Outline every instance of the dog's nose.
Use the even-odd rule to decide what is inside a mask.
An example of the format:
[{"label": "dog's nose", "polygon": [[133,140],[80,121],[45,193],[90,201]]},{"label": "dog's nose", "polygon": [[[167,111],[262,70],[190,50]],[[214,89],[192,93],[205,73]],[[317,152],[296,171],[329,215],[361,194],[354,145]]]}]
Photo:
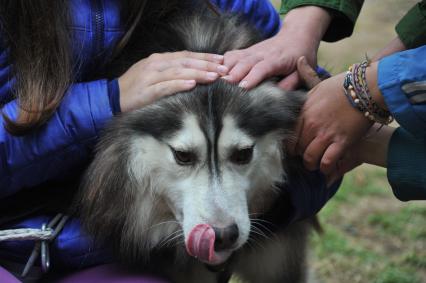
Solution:
[{"label": "dog's nose", "polygon": [[222,250],[229,249],[234,245],[238,238],[239,234],[239,230],[237,225],[236,224],[232,224],[232,225],[222,228],[213,227],[215,234],[215,240],[214,247],[215,251],[220,251]]}]

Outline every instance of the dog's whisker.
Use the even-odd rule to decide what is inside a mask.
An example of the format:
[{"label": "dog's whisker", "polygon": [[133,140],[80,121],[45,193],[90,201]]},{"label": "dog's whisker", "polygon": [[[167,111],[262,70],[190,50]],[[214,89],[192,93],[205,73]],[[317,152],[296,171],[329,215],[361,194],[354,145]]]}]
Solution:
[{"label": "dog's whisker", "polygon": [[178,230],[170,234],[162,241],[157,245],[160,248],[167,246],[176,239],[182,237],[184,234],[182,230]]},{"label": "dog's whisker", "polygon": [[180,229],[177,230],[169,234],[165,237],[163,239],[159,244],[159,245],[161,244],[165,241],[166,241],[172,237],[173,237],[177,234],[182,233],[184,232]]},{"label": "dog's whisker", "polygon": [[270,221],[260,218],[252,218],[254,219],[250,219],[257,222],[263,222],[274,226],[278,226]]},{"label": "dog's whisker", "polygon": [[169,245],[175,242],[175,244],[176,246],[176,240],[184,237],[182,236],[184,235],[182,232],[181,234],[175,235],[175,236],[171,238],[167,241],[161,246],[160,247],[160,248],[170,246],[174,246],[174,245]]},{"label": "dog's whisker", "polygon": [[251,229],[251,232],[262,237],[266,239],[271,239],[271,237],[267,236],[265,233],[258,228],[254,226],[251,227],[254,229]]},{"label": "dog's whisker", "polygon": [[[254,221],[252,221],[252,226],[257,226],[255,225],[260,226],[257,228],[261,228],[267,232],[268,232],[268,234],[274,235],[273,231],[270,231],[272,230],[260,222]],[[269,222],[265,222],[268,224],[269,224]]]}]

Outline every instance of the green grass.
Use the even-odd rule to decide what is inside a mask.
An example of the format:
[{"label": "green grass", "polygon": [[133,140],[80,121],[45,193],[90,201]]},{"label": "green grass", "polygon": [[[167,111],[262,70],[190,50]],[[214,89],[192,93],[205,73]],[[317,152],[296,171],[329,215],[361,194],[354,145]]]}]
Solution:
[{"label": "green grass", "polygon": [[412,202],[404,203],[399,201],[394,197],[390,188],[386,181],[384,170],[370,167],[362,167],[346,175],[341,187],[335,196],[319,214],[325,232],[321,235],[314,234],[311,239],[311,245],[313,249],[313,256],[311,263],[320,282],[328,283],[349,282],[402,283],[406,282],[415,283],[426,282],[426,204],[421,202]]},{"label": "green grass", "polygon": [[401,268],[397,267],[387,267],[386,269],[382,271],[378,278],[373,282],[378,283],[420,283],[420,279],[414,274],[412,270],[405,270]]}]

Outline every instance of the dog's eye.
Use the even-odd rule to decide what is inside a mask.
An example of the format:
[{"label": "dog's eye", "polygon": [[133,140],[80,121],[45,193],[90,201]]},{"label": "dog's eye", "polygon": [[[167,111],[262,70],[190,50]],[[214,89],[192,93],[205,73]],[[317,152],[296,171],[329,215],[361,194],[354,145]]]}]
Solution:
[{"label": "dog's eye", "polygon": [[253,145],[252,147],[240,149],[237,149],[233,151],[230,157],[230,161],[236,164],[243,165],[248,163],[251,161],[253,153]]},{"label": "dog's eye", "polygon": [[181,151],[172,149],[176,162],[180,165],[185,165],[183,166],[189,165],[193,165],[196,161],[197,157],[196,157],[195,153],[188,151]]}]

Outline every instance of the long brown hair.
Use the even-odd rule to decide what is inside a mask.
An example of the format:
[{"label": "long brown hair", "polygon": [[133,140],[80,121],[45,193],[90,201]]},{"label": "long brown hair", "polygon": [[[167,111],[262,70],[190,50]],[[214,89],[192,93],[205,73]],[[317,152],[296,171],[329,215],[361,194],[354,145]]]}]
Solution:
[{"label": "long brown hair", "polygon": [[[14,135],[24,135],[46,123],[59,106],[67,89],[73,81],[73,64],[71,56],[71,49],[70,34],[68,28],[69,19],[68,0],[1,0],[0,5],[0,22],[1,34],[4,39],[3,44],[10,48],[10,54],[17,83],[14,87],[14,95],[18,101],[19,111],[16,119],[12,119],[2,113],[7,131]],[[148,0],[128,0],[122,2],[128,20],[126,33],[118,44],[115,54],[125,46],[142,15],[143,10]]]}]

